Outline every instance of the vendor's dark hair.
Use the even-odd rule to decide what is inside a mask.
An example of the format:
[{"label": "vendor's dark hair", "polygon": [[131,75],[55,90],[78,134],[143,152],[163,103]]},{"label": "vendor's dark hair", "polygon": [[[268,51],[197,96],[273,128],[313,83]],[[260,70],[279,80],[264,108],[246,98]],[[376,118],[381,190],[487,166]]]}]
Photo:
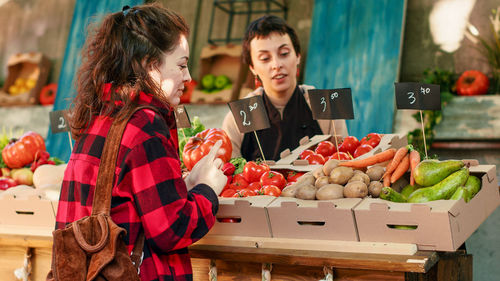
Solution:
[{"label": "vendor's dark hair", "polygon": [[301,50],[299,40],[297,35],[294,29],[289,26],[282,18],[272,15],[266,15],[262,17],[251,22],[247,29],[243,40],[242,49],[242,59],[245,64],[253,65],[251,58],[250,49],[250,42],[255,38],[264,38],[268,36],[272,33],[277,33],[281,35],[288,34],[291,40],[294,49],[296,54],[299,55]]},{"label": "vendor's dark hair", "polygon": [[[82,64],[78,71],[77,78],[77,94],[72,103],[69,116],[71,131],[74,138],[78,139],[96,114],[109,115],[114,115],[118,118],[123,117],[127,111],[138,105],[136,100],[139,95],[131,95],[132,92],[137,93],[141,91],[152,95],[163,103],[168,104],[159,87],[148,75],[148,70],[152,67],[158,67],[163,63],[162,59],[164,54],[172,51],[179,42],[181,35],[189,36],[189,29],[183,17],[168,9],[154,3],[130,8],[126,5],[121,11],[105,16],[100,25],[91,30],[82,52]],[[103,99],[105,84],[111,84],[109,98]]]}]

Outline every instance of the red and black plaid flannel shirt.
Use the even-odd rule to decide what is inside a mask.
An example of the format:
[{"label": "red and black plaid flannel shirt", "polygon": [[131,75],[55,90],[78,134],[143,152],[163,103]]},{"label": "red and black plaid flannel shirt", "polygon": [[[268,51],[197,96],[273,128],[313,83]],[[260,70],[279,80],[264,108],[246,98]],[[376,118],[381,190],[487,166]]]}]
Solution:
[{"label": "red and black plaid flannel shirt", "polygon": [[[145,235],[144,255],[140,270],[141,280],[192,280],[192,269],[187,247],[204,236],[214,224],[218,205],[217,196],[210,187],[202,184],[198,185],[188,192],[182,177],[178,152],[177,132],[173,113],[149,95],[140,93],[140,104],[148,104],[157,107],[163,116],[150,109],[143,109],[135,113],[125,128],[118,155],[115,176],[115,181],[112,192],[111,215],[114,222],[128,231],[124,238],[130,254],[140,231],[144,231]],[[90,127],[76,144],[67,165],[61,192],[56,220],[56,229],[64,228],[67,224],[86,216],[90,215],[94,191],[103,145],[112,122],[109,117],[97,117],[91,123]]]}]

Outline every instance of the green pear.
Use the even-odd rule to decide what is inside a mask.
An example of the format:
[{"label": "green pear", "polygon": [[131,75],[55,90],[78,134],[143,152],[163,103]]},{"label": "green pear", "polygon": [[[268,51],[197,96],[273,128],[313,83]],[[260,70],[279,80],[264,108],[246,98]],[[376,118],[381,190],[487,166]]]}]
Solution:
[{"label": "green pear", "polygon": [[479,191],[481,187],[481,181],[478,177],[471,175],[468,179],[464,186],[465,189],[469,192],[470,196],[470,198],[473,198]]},{"label": "green pear", "polygon": [[463,161],[457,160],[447,160],[443,161],[431,160],[423,160],[415,167],[414,174],[415,182],[419,185],[424,187],[429,186],[435,185],[454,172],[459,170],[465,165]]},{"label": "green pear", "polygon": [[438,183],[432,186],[427,187],[418,189],[412,193],[408,199],[407,203],[420,203],[437,200],[443,200],[450,199],[457,189],[465,184],[469,176],[469,172],[468,168],[464,167],[448,176],[444,179]]}]

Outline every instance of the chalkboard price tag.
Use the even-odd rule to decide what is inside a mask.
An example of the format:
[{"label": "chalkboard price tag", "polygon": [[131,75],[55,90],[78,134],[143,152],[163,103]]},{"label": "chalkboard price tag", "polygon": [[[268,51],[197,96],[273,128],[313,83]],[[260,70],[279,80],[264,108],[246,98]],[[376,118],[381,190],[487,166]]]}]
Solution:
[{"label": "chalkboard price tag", "polygon": [[184,105],[179,105],[174,109],[175,119],[176,117],[177,128],[189,128],[191,127],[191,123],[186,109]]},{"label": "chalkboard price tag", "polygon": [[245,133],[269,128],[270,124],[269,120],[264,104],[262,96],[259,95],[248,98],[242,99],[228,103],[230,109],[238,126],[240,132]]},{"label": "chalkboard price tag", "polygon": [[398,109],[405,109],[428,110],[441,110],[441,104],[440,87],[439,85],[418,83],[419,82],[405,82],[403,83],[395,83],[395,87],[396,103]]},{"label": "chalkboard price tag", "polygon": [[343,88],[341,89],[314,89],[308,90],[311,107],[313,115],[313,119],[317,120],[320,119],[332,120],[337,119],[354,119],[351,88]]},{"label": "chalkboard price tag", "polygon": [[51,126],[51,130],[53,134],[64,132],[68,132],[69,130],[69,125],[65,117],[66,111],[67,110],[61,110],[57,111],[53,111],[49,112],[49,117]]}]

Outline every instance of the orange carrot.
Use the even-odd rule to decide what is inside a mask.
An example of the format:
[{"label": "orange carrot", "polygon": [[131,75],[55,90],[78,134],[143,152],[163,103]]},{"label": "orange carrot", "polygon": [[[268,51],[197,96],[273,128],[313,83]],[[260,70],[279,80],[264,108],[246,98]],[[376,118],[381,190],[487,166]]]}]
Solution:
[{"label": "orange carrot", "polygon": [[390,174],[385,174],[383,177],[383,186],[386,187],[390,187],[390,182],[391,174],[389,173]]},{"label": "orange carrot", "polygon": [[397,149],[391,148],[381,152],[373,155],[363,159],[354,160],[350,161],[342,162],[338,165],[343,166],[355,168],[362,168],[370,166],[379,163],[387,161],[394,157],[396,150]]},{"label": "orange carrot", "polygon": [[409,156],[410,155],[406,154],[392,174],[390,182],[393,183],[397,181],[398,179],[402,177],[405,172],[409,170],[410,164]]},{"label": "orange carrot", "polygon": [[396,168],[397,168],[399,164],[402,160],[407,154],[408,153],[408,149],[405,145],[397,150],[391,162],[387,165],[386,170],[386,174],[388,174],[393,173]]},{"label": "orange carrot", "polygon": [[410,165],[410,172],[411,170],[410,179],[410,183],[411,185],[415,185],[414,172],[415,168],[420,162],[420,154],[418,151],[414,150],[412,150],[409,155]]}]

